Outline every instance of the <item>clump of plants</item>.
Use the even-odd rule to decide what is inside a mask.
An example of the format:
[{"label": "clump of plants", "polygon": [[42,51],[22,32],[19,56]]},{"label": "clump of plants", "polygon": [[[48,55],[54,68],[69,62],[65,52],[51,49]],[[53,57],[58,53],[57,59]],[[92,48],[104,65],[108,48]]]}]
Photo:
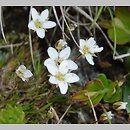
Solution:
[{"label": "clump of plants", "polygon": [[[29,34],[22,34],[19,36],[15,33],[8,34],[8,39],[6,39],[6,35],[2,32],[3,39],[1,39],[2,44],[0,52],[2,54],[0,64],[1,71],[0,98],[0,124],[21,124],[30,123],[35,124],[60,123],[112,123],[118,114],[124,114],[125,117],[129,118],[130,107],[129,94],[130,91],[129,86],[129,69],[127,68],[127,74],[122,76],[120,79],[107,78],[107,74],[98,71],[94,78],[88,80],[83,80],[84,72],[79,71],[85,68],[91,69],[100,67],[101,70],[111,68],[112,65],[106,61],[102,61],[103,54],[113,56],[113,60],[118,59],[122,61],[125,59],[124,66],[128,66],[128,55],[129,45],[124,47],[121,49],[124,44],[129,44],[129,26],[128,9],[124,7],[116,8],[115,12],[111,7],[96,7],[96,13],[93,18],[94,7],[89,8],[87,11],[92,11],[89,17],[84,7],[45,7],[41,12],[37,11],[35,7],[30,7],[29,20],[27,27],[29,30]],[[106,43],[100,44],[99,37],[95,37],[96,27],[100,30],[102,34],[106,39],[110,48],[109,52],[106,51],[109,46],[103,45]],[[112,20],[100,19],[106,9],[111,19]],[[45,42],[47,47],[42,50],[38,45],[40,41]],[[71,13],[75,13],[78,12],[75,20]],[[107,29],[107,34],[105,34],[101,27]],[[74,122],[75,117],[80,117],[81,121],[77,120]],[[87,122],[87,116],[93,119]],[[61,14],[57,14],[57,8],[59,9]],[[58,32],[56,32],[60,28],[60,36],[58,36]],[[11,41],[15,43],[6,45]],[[56,18],[52,20],[52,15]],[[80,30],[83,26],[85,30]],[[20,41],[22,43],[17,43],[14,42]],[[51,8],[54,13],[51,13]],[[128,54],[122,54],[122,52],[126,53]],[[87,113],[86,116],[83,112]],[[44,55],[40,54],[44,52]],[[84,67],[82,63],[85,63]],[[100,21],[98,25],[98,20]],[[85,34],[89,33],[89,35]]]}]

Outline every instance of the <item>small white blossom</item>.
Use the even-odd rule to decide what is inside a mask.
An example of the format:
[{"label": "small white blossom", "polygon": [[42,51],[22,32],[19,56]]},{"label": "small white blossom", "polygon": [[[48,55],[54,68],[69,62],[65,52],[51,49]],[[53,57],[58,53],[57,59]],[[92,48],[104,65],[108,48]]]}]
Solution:
[{"label": "small white blossom", "polygon": [[65,67],[71,70],[76,70],[78,67],[76,63],[71,60],[68,59],[70,55],[71,51],[70,47],[67,47],[60,51],[61,52],[56,52],[58,51],[54,48],[52,47],[49,47],[47,51],[50,58],[46,59],[44,63],[44,64],[48,69],[48,65],[57,66],[59,66],[61,62],[63,62]]},{"label": "small white blossom", "polygon": [[68,68],[65,67],[64,62],[64,60],[59,66],[59,67],[54,66],[50,65],[48,65],[48,71],[49,71],[51,75],[49,79],[49,82],[53,84],[56,84],[60,89],[61,94],[66,94],[66,93],[68,89],[68,85],[71,83],[73,83],[79,81],[79,78],[76,74],[68,72]]},{"label": "small white blossom", "polygon": [[35,8],[33,8],[31,9],[32,21],[29,22],[28,27],[28,28],[33,30],[36,31],[37,35],[41,38],[44,38],[45,37],[45,33],[46,29],[48,29],[52,28],[56,26],[56,23],[52,21],[48,21],[49,17],[49,11],[50,10],[46,9],[45,10],[40,13],[42,14],[39,14]]},{"label": "small white blossom", "polygon": [[95,38],[90,37],[92,38],[87,39],[89,40],[85,39],[87,40],[81,39],[80,40],[80,50],[78,51],[80,51],[82,55],[84,55],[86,59],[89,63],[89,64],[94,65],[93,56],[97,56],[93,53],[101,52],[103,49],[103,47],[99,47],[96,43],[97,42],[93,39]]},{"label": "small white blossom", "polygon": [[113,108],[116,110],[119,110],[126,109],[126,104],[127,106],[128,102],[117,102],[113,104]]},{"label": "small white blossom", "polygon": [[21,78],[23,81],[28,81],[30,77],[34,76],[33,75],[30,70],[27,69],[24,65],[20,65],[16,71],[17,76]]},{"label": "small white blossom", "polygon": [[111,113],[113,112],[109,111],[105,113],[104,113],[100,116],[100,120],[105,121],[103,120],[108,120],[109,117],[110,121],[113,117],[115,115]]}]

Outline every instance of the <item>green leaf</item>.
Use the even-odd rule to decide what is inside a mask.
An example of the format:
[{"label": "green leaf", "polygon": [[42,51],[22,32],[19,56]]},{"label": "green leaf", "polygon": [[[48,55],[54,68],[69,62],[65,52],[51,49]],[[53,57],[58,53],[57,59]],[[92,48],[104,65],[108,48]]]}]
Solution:
[{"label": "green leaf", "polygon": [[103,85],[107,87],[109,84],[108,85],[108,80],[106,76],[104,75],[106,74],[98,74],[97,79],[102,81]]},{"label": "green leaf", "polygon": [[[100,22],[100,25],[105,28],[108,29],[107,32],[110,39],[114,42],[115,36],[116,36],[116,43],[120,45],[123,45],[129,42],[130,40],[130,12],[129,12],[127,7],[116,7],[115,14],[115,18],[113,18],[111,22],[107,20],[105,20],[102,22]],[[115,31],[114,33],[114,29],[115,27]],[[116,35],[114,35],[115,32]]]},{"label": "green leaf", "polygon": [[[123,45],[130,41],[130,34],[123,29],[115,26],[116,34],[116,43],[120,45]],[[107,33],[108,33],[109,38],[114,42],[114,32],[113,28],[110,28]]]},{"label": "green leaf", "polygon": [[99,22],[99,25],[104,28],[108,29],[112,27],[111,21],[107,20],[106,20]]},{"label": "green leaf", "polygon": [[115,13],[116,17],[118,17],[123,23],[128,30],[130,30],[130,13],[127,7],[116,7]]},{"label": "green leaf", "polygon": [[76,93],[72,95],[71,99],[73,100],[71,101],[78,102],[84,102],[86,105],[86,102],[89,106],[90,104],[87,94],[88,96],[89,94],[90,99],[91,97],[92,102],[94,105],[98,104],[101,100],[105,93],[105,90],[101,81],[97,80],[94,80],[89,82],[84,86],[86,87],[84,87]]},{"label": "green leaf", "polygon": [[121,93],[120,89],[118,85],[118,82],[114,81],[116,82],[114,82],[108,79],[107,78],[104,74],[99,74],[97,78],[98,79],[102,81],[103,85],[106,90],[106,92],[103,98],[104,102],[108,102],[111,103],[117,101],[121,98]]},{"label": "green leaf", "polygon": [[115,26],[116,40],[119,45],[122,45],[126,43],[130,40],[130,31],[128,27],[125,26],[127,25],[120,20],[122,19],[120,19],[116,17],[117,18],[114,18],[112,22],[112,26],[113,27],[109,28],[108,33],[109,38],[114,42],[114,31],[113,28],[115,24]]},{"label": "green leaf", "polygon": [[103,99],[105,102],[112,103],[121,99],[121,91],[119,86],[118,85],[118,84],[113,83],[109,86],[111,86],[111,88],[114,88],[110,90],[112,91],[108,91],[104,97]]},{"label": "green leaf", "polygon": [[130,113],[130,74],[128,74],[126,78],[126,80],[122,86],[123,100],[123,102],[128,102],[127,106],[126,107],[127,112]]}]

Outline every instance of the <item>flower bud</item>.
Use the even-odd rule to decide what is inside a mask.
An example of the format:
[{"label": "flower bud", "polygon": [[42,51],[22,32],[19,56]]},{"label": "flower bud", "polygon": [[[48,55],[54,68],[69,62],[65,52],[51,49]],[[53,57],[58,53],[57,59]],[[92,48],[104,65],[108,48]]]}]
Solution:
[{"label": "flower bud", "polygon": [[67,47],[67,42],[65,40],[61,39],[57,41],[55,45],[55,48],[58,50],[62,50],[66,45]]},{"label": "flower bud", "polygon": [[30,70],[27,69],[24,65],[20,65],[16,71],[17,76],[21,78],[24,82],[29,80],[29,78],[33,76],[33,75]]},{"label": "flower bud", "polygon": [[126,109],[126,105],[129,103],[126,102],[117,102],[113,104],[113,109],[118,110],[116,111]]},{"label": "flower bud", "polygon": [[108,120],[109,117],[110,121],[114,115],[114,114],[111,113],[111,111],[104,113],[100,116],[100,120],[103,121]]}]

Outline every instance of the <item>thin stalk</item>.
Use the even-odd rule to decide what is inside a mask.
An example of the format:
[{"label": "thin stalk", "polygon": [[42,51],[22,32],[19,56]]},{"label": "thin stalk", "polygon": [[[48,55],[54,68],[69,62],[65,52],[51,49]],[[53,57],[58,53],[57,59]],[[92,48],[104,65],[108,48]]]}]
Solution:
[{"label": "thin stalk", "polygon": [[1,32],[4,40],[7,45],[7,42],[4,31],[3,27],[2,14],[2,7],[0,5],[0,22]]},{"label": "thin stalk", "polygon": [[96,124],[98,124],[98,120],[96,115],[96,111],[95,110],[91,99],[88,93],[89,92],[86,92],[88,97],[89,101],[90,102],[93,113],[95,120]]},{"label": "thin stalk", "polygon": [[80,48],[74,37],[68,24],[65,18],[62,6],[60,6],[60,11],[61,9],[62,16],[68,29],[71,36],[74,42],[77,46],[78,47]]},{"label": "thin stalk", "polygon": [[62,120],[67,113],[71,106],[71,103],[66,110],[57,123],[58,124],[60,124]]},{"label": "thin stalk", "polygon": [[100,6],[96,16],[95,17],[93,22],[92,23],[90,27],[91,30],[95,24],[100,16],[102,12],[103,8],[103,6]]},{"label": "thin stalk", "polygon": [[58,24],[63,34],[69,39],[69,38],[64,32],[64,30],[63,30],[61,25],[56,11],[55,6],[52,6],[55,17]]},{"label": "thin stalk", "polygon": [[101,103],[100,105],[102,108],[104,112],[105,113],[108,120],[108,123],[111,124],[112,124],[110,119],[109,118],[107,114],[107,112],[103,105]]},{"label": "thin stalk", "polygon": [[115,59],[116,47],[116,31],[114,18],[111,10],[110,7],[107,7],[108,10],[110,14],[113,25],[114,37],[114,44],[113,55],[113,59]]},{"label": "thin stalk", "polygon": [[[35,64],[33,54],[32,41],[31,34],[31,30],[29,28],[28,32],[29,30],[29,42],[30,50],[31,58],[34,71],[35,69]],[[29,18],[29,23],[31,20],[31,12],[32,6],[30,7]]]}]

